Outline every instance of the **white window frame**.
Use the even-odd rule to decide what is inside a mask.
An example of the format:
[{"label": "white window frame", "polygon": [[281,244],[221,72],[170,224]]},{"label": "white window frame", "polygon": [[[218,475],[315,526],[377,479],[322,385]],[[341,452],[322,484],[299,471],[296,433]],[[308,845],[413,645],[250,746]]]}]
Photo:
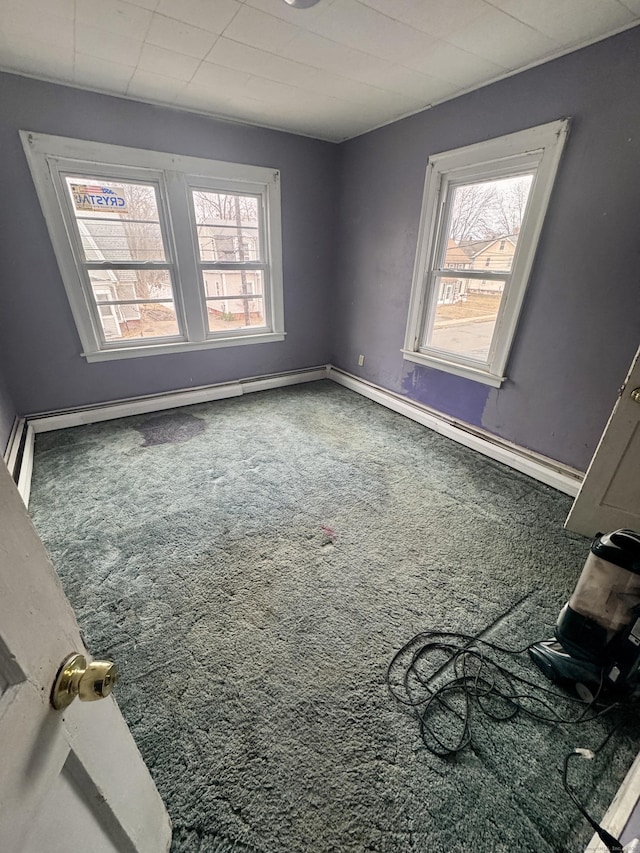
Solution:
[{"label": "white window frame", "polygon": [[[280,178],[279,170],[41,134],[20,130],[21,137],[83,349],[82,355],[91,362],[285,340],[283,294]],[[127,339],[126,343],[105,340],[92,294],[74,216],[64,182],[65,173],[149,182],[156,186],[160,221],[167,259],[165,266],[171,270],[175,308],[180,334],[170,338]],[[209,333],[204,286],[190,187],[259,196],[261,203],[261,227],[265,326]],[[128,265],[115,262],[116,267]]]},{"label": "white window frame", "polygon": [[[559,162],[569,129],[569,119],[564,119],[458,149],[430,156],[427,167],[406,334],[402,354],[406,360],[469,378],[499,388],[507,378],[504,374]],[[462,270],[462,277],[506,280],[487,361],[483,362],[424,344],[426,332],[433,327],[439,279],[447,276],[444,260],[448,223],[445,218],[452,189],[458,184],[516,175],[533,171],[535,175],[510,272],[479,270]]]}]

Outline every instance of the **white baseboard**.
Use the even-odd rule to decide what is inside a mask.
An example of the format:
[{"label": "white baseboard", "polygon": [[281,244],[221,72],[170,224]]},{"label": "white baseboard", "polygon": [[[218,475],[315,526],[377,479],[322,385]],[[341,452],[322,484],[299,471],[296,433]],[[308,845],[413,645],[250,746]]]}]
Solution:
[{"label": "white baseboard", "polygon": [[[615,838],[619,838],[629,821],[640,798],[640,753],[634,761],[600,824]],[[594,834],[584,853],[607,853],[607,849],[597,834]],[[634,824],[638,821],[634,817]]]},{"label": "white baseboard", "polygon": [[[233,397],[264,390],[315,381],[327,378],[425,426],[449,438],[572,496],[578,493],[584,474],[561,463],[517,446],[470,425],[451,419],[436,411],[329,365],[323,365],[310,369],[257,377],[170,393],[125,400],[99,406],[32,416],[26,419],[27,433],[17,486],[28,504],[33,457],[34,435],[38,433],[93,423]],[[21,419],[15,423],[5,457],[10,473],[14,473],[26,420]]]},{"label": "white baseboard", "polygon": [[28,507],[31,485],[31,481],[33,466],[34,442],[34,431],[24,418],[16,418],[13,425],[6,451],[3,458],[10,474],[17,481],[16,485],[24,503]]},{"label": "white baseboard", "polygon": [[34,431],[32,426],[28,424],[27,428],[17,485],[18,491],[26,507],[28,508],[30,495],[34,455]]},{"label": "white baseboard", "polygon": [[15,417],[3,458],[6,465],[12,477],[14,476],[19,451],[26,422],[25,418],[21,418]]},{"label": "white baseboard", "polygon": [[584,474],[570,467],[501,439],[488,432],[452,419],[427,407],[331,366],[328,371],[328,378],[459,443],[574,497],[580,488]]},{"label": "white baseboard", "polygon": [[324,365],[309,369],[246,379],[165,394],[155,395],[125,400],[103,405],[28,417],[28,423],[35,433],[50,431],[115,419],[137,414],[143,414],[216,400],[229,398],[258,391],[319,380],[327,378],[328,366]]}]

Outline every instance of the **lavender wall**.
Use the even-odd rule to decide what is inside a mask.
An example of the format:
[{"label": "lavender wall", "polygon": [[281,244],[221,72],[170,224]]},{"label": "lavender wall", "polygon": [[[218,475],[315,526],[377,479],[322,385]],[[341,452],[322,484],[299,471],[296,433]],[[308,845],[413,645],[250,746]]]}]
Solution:
[{"label": "lavender wall", "polygon": [[0,373],[0,458],[6,449],[7,442],[16,414],[16,410],[6,384],[2,375]]},{"label": "lavender wall", "polygon": [[[594,450],[640,339],[640,28],[474,92],[341,145],[341,218],[333,361],[337,366],[531,449],[584,470]],[[507,372],[509,380],[499,389],[403,361],[401,354],[408,307],[425,168],[429,154],[466,145],[566,116],[573,116],[573,125],[553,194]],[[356,366],[359,353],[366,355],[363,368]]]},{"label": "lavender wall", "polygon": [[[0,73],[0,151],[0,178],[4,202],[0,207],[0,357],[18,411],[23,414],[83,405],[326,363],[330,353],[327,288],[333,273],[332,241],[335,218],[335,185],[338,148],[334,145],[289,134],[232,123]],[[89,364],[80,355],[81,347],[18,134],[19,128],[104,142],[277,168],[281,170],[286,341],[274,343]]]}]

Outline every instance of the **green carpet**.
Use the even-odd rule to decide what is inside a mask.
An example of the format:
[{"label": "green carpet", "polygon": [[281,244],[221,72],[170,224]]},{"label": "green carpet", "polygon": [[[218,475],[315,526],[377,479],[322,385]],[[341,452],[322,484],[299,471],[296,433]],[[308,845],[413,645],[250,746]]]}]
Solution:
[{"label": "green carpet", "polygon": [[[388,695],[384,673],[393,653],[418,631],[428,628],[470,632],[518,647],[547,636],[587,557],[588,541],[561,530],[570,499],[331,383],[322,382],[181,409],[37,435],[31,507],[35,524],[52,556],[94,655],[116,659],[123,675],[116,697],[173,819],[175,851],[289,853],[429,853],[581,851],[592,834],[562,789],[559,771],[563,754],[576,746],[597,746],[611,725],[602,721],[580,727],[553,726],[522,718],[498,725],[475,715],[473,746],[452,760],[437,759],[423,748],[415,719]],[[575,779],[593,815],[601,818],[638,749],[623,732]]]}]

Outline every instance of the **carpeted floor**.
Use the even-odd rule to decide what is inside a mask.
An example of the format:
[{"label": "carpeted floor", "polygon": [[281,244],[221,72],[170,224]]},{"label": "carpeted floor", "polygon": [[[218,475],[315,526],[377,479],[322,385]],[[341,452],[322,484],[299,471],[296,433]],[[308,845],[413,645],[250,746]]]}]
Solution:
[{"label": "carpeted floor", "polygon": [[[576,746],[597,746],[611,725],[602,721],[581,727],[553,726],[522,718],[498,725],[474,716],[474,745],[452,760],[437,759],[422,747],[415,719],[388,695],[384,672],[395,650],[422,628],[461,630],[518,647],[547,636],[587,557],[588,541],[562,531],[570,499],[329,382],[322,382],[177,410],[38,435],[30,509],[96,656],[116,659],[123,673],[117,698],[173,819],[175,851],[210,853],[410,853],[581,851],[592,834],[562,789],[559,771],[563,754]],[[582,795],[595,816],[601,817],[636,753],[636,745],[624,731],[576,779]]]}]

